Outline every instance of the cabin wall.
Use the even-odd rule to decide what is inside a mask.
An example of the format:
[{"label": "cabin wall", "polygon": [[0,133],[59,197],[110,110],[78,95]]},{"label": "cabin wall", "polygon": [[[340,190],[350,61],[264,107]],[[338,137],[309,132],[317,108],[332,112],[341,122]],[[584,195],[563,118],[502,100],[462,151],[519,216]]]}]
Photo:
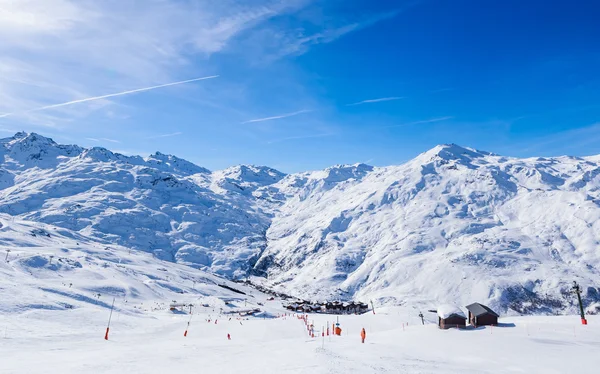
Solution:
[{"label": "cabin wall", "polygon": [[458,328],[464,328],[466,325],[466,318],[464,318],[456,316],[451,316],[445,319],[439,319],[439,326],[441,329]]},{"label": "cabin wall", "polygon": [[485,314],[479,316],[475,318],[475,326],[498,325],[498,318],[495,316],[491,314]]}]

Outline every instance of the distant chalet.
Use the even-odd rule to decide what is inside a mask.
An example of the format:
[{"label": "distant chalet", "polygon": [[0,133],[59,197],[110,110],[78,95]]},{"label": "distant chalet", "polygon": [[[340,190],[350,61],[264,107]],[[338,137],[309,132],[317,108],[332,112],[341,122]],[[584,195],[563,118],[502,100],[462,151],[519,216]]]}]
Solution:
[{"label": "distant chalet", "polygon": [[440,329],[461,328],[465,328],[467,319],[463,312],[458,307],[451,305],[443,305],[437,308],[438,322],[438,326]]},{"label": "distant chalet", "polygon": [[305,301],[296,301],[285,305],[285,309],[300,313],[315,313],[338,314],[361,314],[366,313],[369,309],[367,304],[360,302],[353,302],[345,303],[336,301],[332,302],[324,302],[320,303]]},{"label": "distant chalet", "polygon": [[469,323],[475,327],[481,326],[492,325],[497,325],[499,315],[488,307],[482,304],[478,303],[474,303],[467,306],[466,307],[468,311],[468,317]]}]

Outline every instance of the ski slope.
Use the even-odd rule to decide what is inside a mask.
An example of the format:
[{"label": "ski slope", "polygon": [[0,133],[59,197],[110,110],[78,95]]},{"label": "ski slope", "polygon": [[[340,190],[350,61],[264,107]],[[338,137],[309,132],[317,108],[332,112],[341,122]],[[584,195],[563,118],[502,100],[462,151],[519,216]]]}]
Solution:
[{"label": "ski slope", "polygon": [[[116,308],[125,314],[136,315],[155,309],[165,310],[171,302],[200,304],[207,303],[212,307],[231,311],[258,307],[257,303],[265,300],[267,296],[251,288],[232,282],[213,274],[184,265],[163,261],[148,253],[134,250],[96,239],[83,236],[76,232],[46,224],[17,220],[10,216],[0,214],[0,291],[2,296],[0,300],[0,312],[10,318],[16,318],[31,311],[40,310],[52,311],[105,310],[111,306],[113,298],[116,298]],[[225,286],[246,293],[242,294],[220,286]]]},{"label": "ski slope", "polygon": [[[108,310],[87,308],[73,311],[32,310],[17,317],[1,315],[0,322],[3,331],[0,340],[0,373],[61,373],[129,373],[160,374],[168,372],[245,373],[513,373],[597,373],[600,357],[597,353],[600,346],[600,318],[591,315],[588,326],[579,325],[578,316],[512,317],[500,319],[506,327],[483,328],[472,330],[440,330],[430,322],[423,327],[416,316],[401,308],[382,308],[376,315],[340,316],[342,336],[309,337],[303,322],[295,317],[240,320],[217,316],[209,311],[193,314],[187,337],[182,336],[190,316],[161,310],[145,312],[141,315],[118,313],[113,316],[109,341],[103,340]],[[334,320],[333,316],[309,316],[316,326],[324,326]],[[366,344],[361,344],[359,333],[363,326],[367,332]]]}]

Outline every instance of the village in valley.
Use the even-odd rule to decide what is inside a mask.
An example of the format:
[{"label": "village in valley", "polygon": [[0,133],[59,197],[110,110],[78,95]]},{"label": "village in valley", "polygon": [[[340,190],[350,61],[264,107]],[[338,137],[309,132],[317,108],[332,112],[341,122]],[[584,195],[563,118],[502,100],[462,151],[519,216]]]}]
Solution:
[{"label": "village in valley", "polygon": [[298,313],[313,313],[336,314],[362,314],[369,311],[369,305],[361,302],[341,302],[337,301],[329,302],[313,302],[298,300],[288,301],[282,305],[287,310]]}]

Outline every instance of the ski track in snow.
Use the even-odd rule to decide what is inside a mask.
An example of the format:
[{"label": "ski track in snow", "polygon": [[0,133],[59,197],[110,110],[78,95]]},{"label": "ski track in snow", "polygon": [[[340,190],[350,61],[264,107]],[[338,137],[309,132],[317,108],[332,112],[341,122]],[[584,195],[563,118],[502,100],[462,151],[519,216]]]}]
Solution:
[{"label": "ski track in snow", "polygon": [[[32,311],[17,318],[0,317],[0,326],[9,326],[0,339],[1,373],[68,373],[83,372],[106,373],[162,373],[169,371],[232,373],[449,373],[568,373],[576,366],[580,373],[595,373],[600,360],[595,352],[600,345],[600,319],[591,316],[589,326],[580,326],[577,316],[545,317],[506,317],[501,322],[513,323],[514,327],[481,328],[474,330],[440,330],[433,324],[421,325],[417,318],[401,308],[382,308],[379,315],[341,316],[342,336],[308,338],[302,321],[293,316],[271,319],[250,318],[241,325],[235,320],[221,319],[218,324],[206,322],[208,312],[195,313],[187,338],[182,336],[189,316],[165,311],[153,311],[138,315],[125,314],[114,316],[109,341],[103,340],[106,311],[89,307],[73,311]],[[324,324],[333,316],[309,315],[309,320],[317,325]],[[360,343],[359,330],[367,325],[367,339],[365,344]],[[398,326],[398,321],[411,321],[404,329]],[[226,337],[229,332],[233,338],[230,342]]]}]

